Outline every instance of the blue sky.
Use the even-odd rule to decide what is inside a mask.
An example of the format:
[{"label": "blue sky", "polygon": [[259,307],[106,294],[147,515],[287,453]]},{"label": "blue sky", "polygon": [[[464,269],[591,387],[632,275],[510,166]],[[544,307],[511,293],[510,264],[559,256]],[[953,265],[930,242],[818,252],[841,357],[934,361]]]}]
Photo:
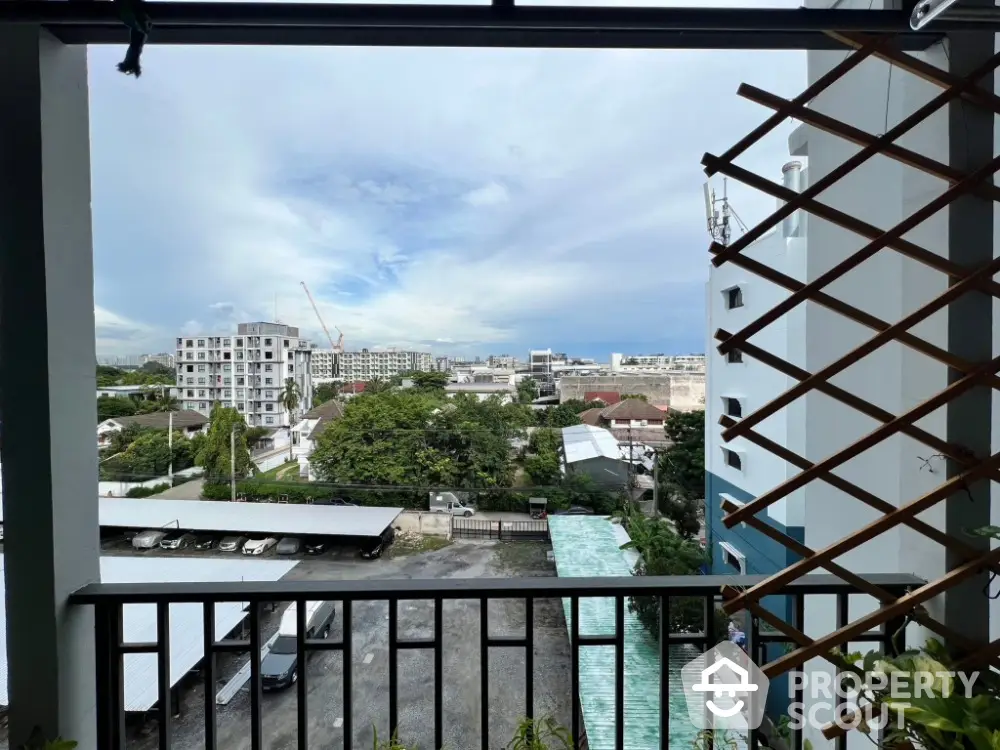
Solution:
[{"label": "blue sky", "polygon": [[[348,347],[427,347],[441,354],[525,353],[534,346],[605,359],[610,351],[703,351],[707,265],[700,160],[705,151],[721,153],[765,117],[766,111],[735,96],[742,81],[790,97],[806,86],[804,53],[507,50],[150,48],[144,54],[144,75],[137,81],[114,70],[123,50],[114,46],[90,49],[94,237],[98,351],[105,355],[170,350],[176,334],[222,331],[238,320],[273,319],[298,325],[318,341],[322,335],[299,281],[307,281],[329,326],[343,329]],[[787,126],[747,154],[739,163],[776,179],[787,156]],[[734,206],[748,223],[770,212],[774,201],[730,184]]]}]

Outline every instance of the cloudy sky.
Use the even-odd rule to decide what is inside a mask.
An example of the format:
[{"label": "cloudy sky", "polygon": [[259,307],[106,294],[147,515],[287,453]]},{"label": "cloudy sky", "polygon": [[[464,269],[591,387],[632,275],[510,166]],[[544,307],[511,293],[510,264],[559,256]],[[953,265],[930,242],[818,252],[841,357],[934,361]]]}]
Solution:
[{"label": "cloudy sky", "polygon": [[[299,282],[307,282],[328,325],[343,330],[348,347],[416,347],[443,354],[524,353],[533,346],[604,358],[611,352],[687,352],[704,350],[704,286],[708,267],[699,158],[705,152],[721,153],[765,117],[766,111],[735,96],[741,81],[790,97],[806,85],[803,52],[576,51],[325,48],[321,49],[151,48],[145,52],[139,81],[116,72],[122,48],[92,48],[90,55],[95,271],[99,355],[169,350],[178,334],[225,332],[237,321],[274,319],[296,325],[318,340],[323,336]],[[787,155],[787,126],[745,156],[739,163],[778,179]],[[730,184],[733,206],[748,223],[770,211],[774,201]]]}]

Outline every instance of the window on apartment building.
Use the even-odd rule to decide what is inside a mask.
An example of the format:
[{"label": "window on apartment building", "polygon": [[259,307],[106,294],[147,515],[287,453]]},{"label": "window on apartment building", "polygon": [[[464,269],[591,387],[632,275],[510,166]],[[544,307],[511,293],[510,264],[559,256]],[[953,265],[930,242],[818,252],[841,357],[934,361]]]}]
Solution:
[{"label": "window on apartment building", "polygon": [[734,450],[723,448],[724,457],[727,465],[738,470],[743,470],[743,460],[741,455]]},{"label": "window on apartment building", "polygon": [[226,337],[223,341],[223,346],[226,347],[230,347],[231,345],[231,339],[227,338]]},{"label": "window on apartment building", "polygon": [[189,352],[187,353],[186,354],[186,360],[193,360],[193,353]]},{"label": "window on apartment building", "polygon": [[274,405],[270,403],[266,403],[268,404],[265,404],[265,411],[273,411]]},{"label": "window on apartment building", "polygon": [[265,365],[264,368],[265,372],[272,372],[272,365]]},{"label": "window on apartment building", "polygon": [[290,346],[290,340],[286,339],[284,339],[283,341],[283,345],[286,349],[287,348]]},{"label": "window on apartment building", "polygon": [[272,346],[272,339],[270,338],[265,338],[264,341],[264,345],[267,346]]},{"label": "window on apartment building", "polygon": [[186,371],[189,372],[193,372],[194,370],[194,365],[187,365],[186,367]]},{"label": "window on apartment building", "polygon": [[264,358],[268,360],[273,359],[273,352],[269,351],[265,351],[264,356]]},{"label": "window on apartment building", "polygon": [[737,549],[732,545],[721,540],[719,543],[722,561],[725,566],[742,575],[746,575],[747,569],[745,556]]},{"label": "window on apartment building", "polygon": [[287,368],[288,373],[292,374],[293,372],[294,374],[294,366],[293,364],[289,364]]},{"label": "window on apartment building", "polygon": [[231,372],[232,366],[227,364],[223,366],[223,371],[226,372]]},{"label": "window on apartment building", "polygon": [[203,352],[199,352],[198,355],[198,360],[205,360],[207,355]]},{"label": "window on apartment building", "polygon": [[198,372],[205,372],[206,370],[206,365],[198,365]]},{"label": "window on apartment building", "polygon": [[239,373],[243,373],[244,371],[244,366],[243,364],[240,364],[236,365],[236,372]]},{"label": "window on apartment building", "polygon": [[265,423],[268,424],[274,424],[274,418],[269,416],[265,418]]},{"label": "window on apartment building", "polygon": [[197,346],[201,348],[205,347],[205,340],[203,339],[198,339],[197,342]]},{"label": "window on apartment building", "polygon": [[294,353],[290,351],[287,354],[287,359],[291,361],[292,360],[294,359]]},{"label": "window on apartment building", "polygon": [[231,360],[231,353],[227,351],[223,353],[223,359],[227,361]]},{"label": "window on apartment building", "polygon": [[728,352],[727,357],[727,363],[742,363],[743,359],[742,352],[737,349],[733,349]]},{"label": "window on apartment building", "polygon": [[224,384],[227,385],[231,384],[231,377],[225,377],[224,380]]},{"label": "window on apartment building", "polygon": [[240,386],[245,385],[245,378],[243,377],[237,377],[236,382],[237,385]]},{"label": "window on apartment building", "polygon": [[231,391],[232,390],[228,389],[224,391],[224,398],[230,398],[231,396]]},{"label": "window on apartment building", "polygon": [[730,397],[723,397],[723,401],[725,413],[728,416],[736,418],[742,418],[742,406],[740,401],[738,398]]},{"label": "window on apartment building", "polygon": [[204,385],[206,382],[206,378],[204,377],[198,377],[197,381],[199,385]]},{"label": "window on apartment building", "polygon": [[199,409],[203,410],[207,409],[208,405],[206,402],[200,402],[199,405]]},{"label": "window on apartment building", "polygon": [[236,357],[237,360],[243,360],[244,358],[243,353],[241,352],[237,352]]},{"label": "window on apartment building", "polygon": [[202,398],[206,397],[206,390],[203,389],[198,391],[198,396]]},{"label": "window on apartment building", "polygon": [[185,341],[185,347],[188,348],[192,348],[194,343],[193,340],[189,339]]},{"label": "window on apartment building", "polygon": [[273,378],[265,378],[265,385],[273,385]]},{"label": "window on apartment building", "polygon": [[265,392],[265,397],[268,398],[273,398],[273,391],[269,390],[268,390],[266,391]]},{"label": "window on apartment building", "polygon": [[727,308],[732,309],[738,308],[744,306],[742,291],[740,287],[734,287],[725,291]]},{"label": "window on apartment building", "polygon": [[186,395],[188,398],[192,398],[196,395],[195,394],[193,390],[187,390]]},{"label": "window on apartment building", "polygon": [[235,346],[238,347],[243,347],[243,339],[238,337],[235,341]]},{"label": "window on apartment building", "polygon": [[193,377],[189,377],[187,378],[186,379],[186,384],[190,385],[194,384],[194,379]]},{"label": "window on apartment building", "polygon": [[236,396],[239,398],[243,398],[244,396],[244,389],[240,388],[238,388],[236,392]]}]

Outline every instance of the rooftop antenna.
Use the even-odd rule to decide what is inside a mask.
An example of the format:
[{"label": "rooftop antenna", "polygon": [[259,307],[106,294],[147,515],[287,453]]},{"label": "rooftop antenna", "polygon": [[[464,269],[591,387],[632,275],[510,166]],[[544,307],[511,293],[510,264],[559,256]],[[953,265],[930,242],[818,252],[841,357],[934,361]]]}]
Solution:
[{"label": "rooftop antenna", "polygon": [[724,246],[728,245],[731,235],[731,228],[730,223],[731,211],[727,195],[727,180],[723,179],[723,195],[721,199],[717,197],[709,182],[705,183],[703,187],[704,193],[707,230],[714,240]]}]

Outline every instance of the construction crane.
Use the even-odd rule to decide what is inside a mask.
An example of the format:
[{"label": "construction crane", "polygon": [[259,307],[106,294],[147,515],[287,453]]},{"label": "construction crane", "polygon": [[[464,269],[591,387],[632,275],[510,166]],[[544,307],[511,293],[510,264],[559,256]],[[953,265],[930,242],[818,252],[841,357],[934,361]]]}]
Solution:
[{"label": "construction crane", "polygon": [[335,328],[338,332],[339,336],[338,340],[335,344],[331,335],[304,280],[301,284],[308,298],[324,332],[328,339],[334,353],[339,354],[343,353],[344,336],[340,329],[335,326]]}]

